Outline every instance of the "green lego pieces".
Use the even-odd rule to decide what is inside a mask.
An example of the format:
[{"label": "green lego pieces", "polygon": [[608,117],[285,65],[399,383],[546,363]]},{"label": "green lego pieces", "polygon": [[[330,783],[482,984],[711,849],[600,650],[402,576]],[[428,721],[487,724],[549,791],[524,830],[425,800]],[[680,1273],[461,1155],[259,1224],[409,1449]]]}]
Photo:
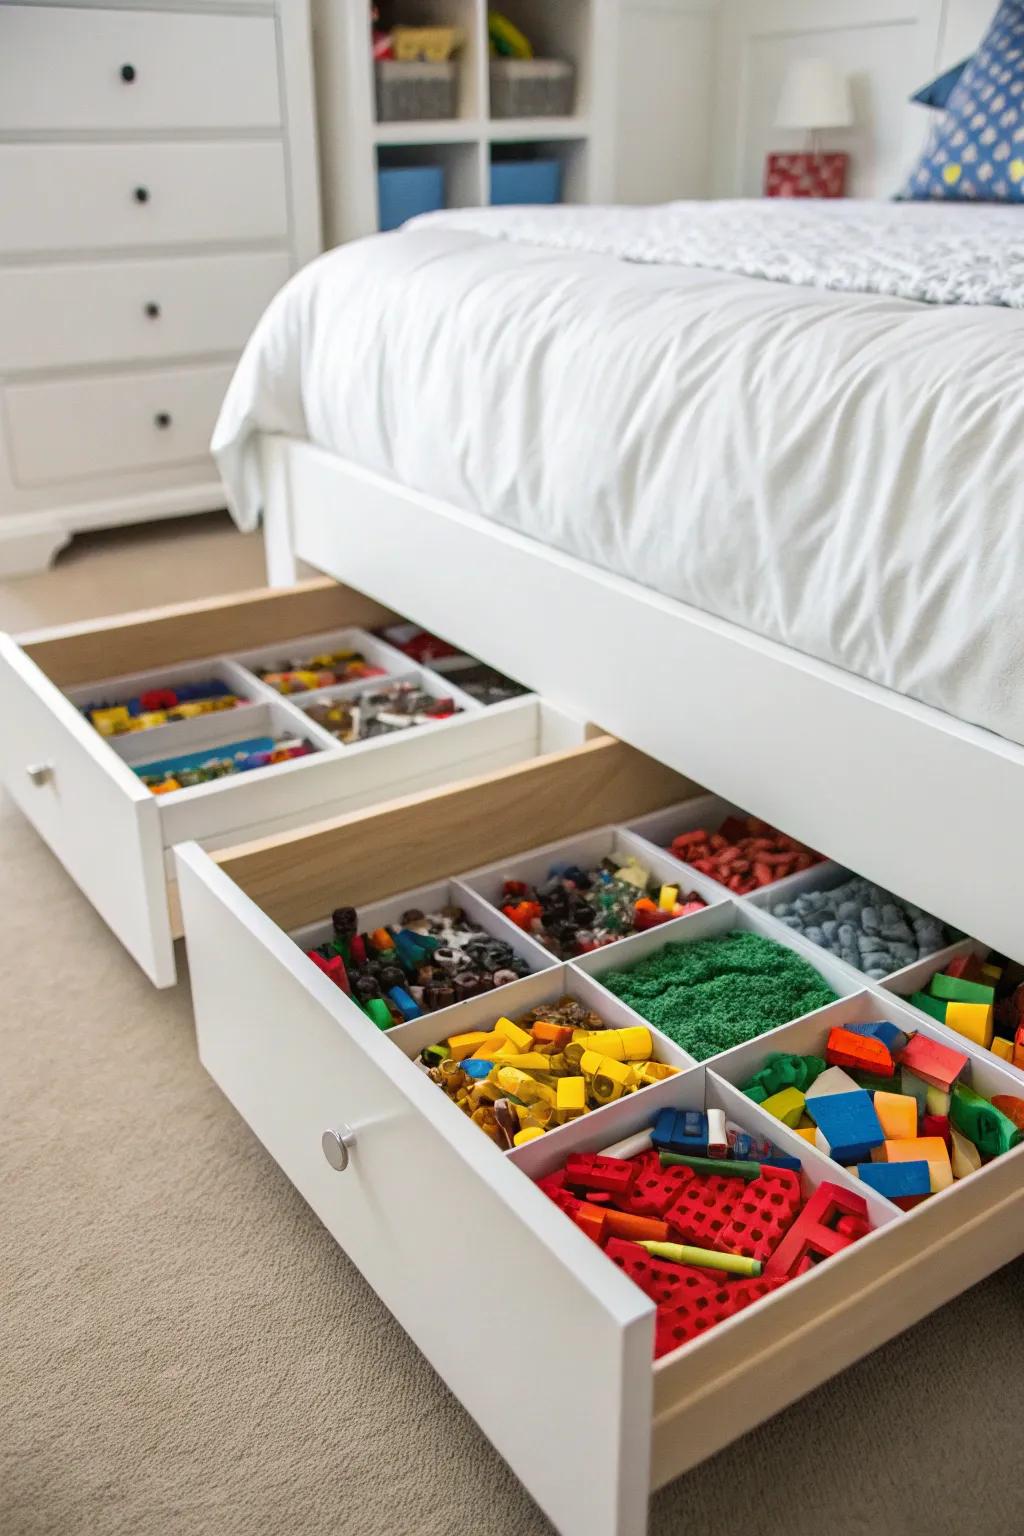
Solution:
[{"label": "green lego pieces", "polygon": [[984,984],[939,973],[932,978],[928,991],[932,999],[986,1004],[993,1005],[995,998],[995,988]]},{"label": "green lego pieces", "polygon": [[1024,1139],[1024,1133],[1005,1115],[986,1099],[961,1083],[953,1086],[950,1112],[953,1125],[975,1144],[983,1156],[994,1157],[1010,1150]]},{"label": "green lego pieces", "polygon": [[910,1001],[915,1006],[939,1021],[945,1023],[947,1000],[941,999],[924,992],[919,991],[912,994]]}]

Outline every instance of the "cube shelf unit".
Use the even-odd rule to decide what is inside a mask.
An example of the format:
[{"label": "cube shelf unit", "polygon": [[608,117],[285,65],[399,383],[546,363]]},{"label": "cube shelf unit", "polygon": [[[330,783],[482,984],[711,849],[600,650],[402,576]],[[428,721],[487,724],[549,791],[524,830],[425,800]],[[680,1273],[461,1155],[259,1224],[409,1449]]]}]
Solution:
[{"label": "cube shelf unit", "polygon": [[447,207],[480,207],[488,203],[491,161],[509,154],[508,145],[523,146],[524,158],[558,158],[562,167],[562,201],[580,203],[610,200],[612,193],[615,0],[502,0],[498,8],[530,38],[537,56],[571,60],[576,71],[574,111],[571,116],[504,119],[490,115],[487,0],[409,0],[399,9],[403,23],[458,25],[466,38],[457,56],[457,117],[439,120],[377,122],[368,1],[351,0],[322,18],[317,37],[320,106],[331,239],[338,241],[378,232],[377,168],[440,164],[445,170]]}]

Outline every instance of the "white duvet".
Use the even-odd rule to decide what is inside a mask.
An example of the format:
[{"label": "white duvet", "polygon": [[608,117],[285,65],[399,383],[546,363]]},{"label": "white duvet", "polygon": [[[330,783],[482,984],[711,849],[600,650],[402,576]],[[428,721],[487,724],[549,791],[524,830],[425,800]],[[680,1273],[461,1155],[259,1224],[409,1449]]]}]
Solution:
[{"label": "white duvet", "polygon": [[[213,444],[239,526],[256,526],[260,494],[252,434],[287,432],[811,655],[1024,743],[1024,211],[978,207],[754,203],[619,210],[503,210],[432,216],[400,232],[346,245],[306,267],[273,301],[249,343],[225,401]],[[508,615],[507,622],[543,622],[543,615]]]}]

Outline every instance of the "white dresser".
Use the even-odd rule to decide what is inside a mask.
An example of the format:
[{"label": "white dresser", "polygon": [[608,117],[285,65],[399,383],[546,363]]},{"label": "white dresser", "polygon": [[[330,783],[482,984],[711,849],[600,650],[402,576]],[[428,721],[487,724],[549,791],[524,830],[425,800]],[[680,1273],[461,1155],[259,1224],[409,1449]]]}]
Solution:
[{"label": "white dresser", "polygon": [[162,0],[141,4],[0,0],[0,576],[41,568],[76,531],[217,508],[224,500],[206,448],[235,359],[265,304],[287,276],[321,248],[308,0]]}]

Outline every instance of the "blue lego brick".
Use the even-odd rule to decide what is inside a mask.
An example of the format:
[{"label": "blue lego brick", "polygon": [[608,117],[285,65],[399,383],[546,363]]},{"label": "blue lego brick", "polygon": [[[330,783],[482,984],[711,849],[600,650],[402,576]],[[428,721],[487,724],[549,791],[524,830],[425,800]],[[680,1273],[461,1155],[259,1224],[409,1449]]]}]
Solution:
[{"label": "blue lego brick", "polygon": [[893,1053],[903,1048],[907,1041],[907,1035],[894,1024],[884,1020],[865,1023],[846,1024],[844,1027],[854,1034],[877,1039]]},{"label": "blue lego brick", "polygon": [[803,1165],[798,1157],[776,1154],[767,1157],[763,1156],[757,1159],[763,1165],[791,1170],[799,1173]]},{"label": "blue lego brick", "polygon": [[870,1096],[864,1089],[848,1093],[813,1097],[807,1100],[806,1110],[827,1141],[831,1157],[843,1164],[866,1162],[873,1148],[883,1143],[884,1133]]},{"label": "blue lego brick", "polygon": [[858,1177],[866,1184],[887,1198],[894,1199],[930,1194],[931,1188],[928,1162],[921,1160],[912,1160],[893,1163],[862,1163],[857,1166]]},{"label": "blue lego brick", "polygon": [[679,1111],[664,1109],[658,1112],[651,1132],[652,1144],[660,1150],[697,1155],[706,1155],[708,1143],[707,1117],[700,1111]]}]

